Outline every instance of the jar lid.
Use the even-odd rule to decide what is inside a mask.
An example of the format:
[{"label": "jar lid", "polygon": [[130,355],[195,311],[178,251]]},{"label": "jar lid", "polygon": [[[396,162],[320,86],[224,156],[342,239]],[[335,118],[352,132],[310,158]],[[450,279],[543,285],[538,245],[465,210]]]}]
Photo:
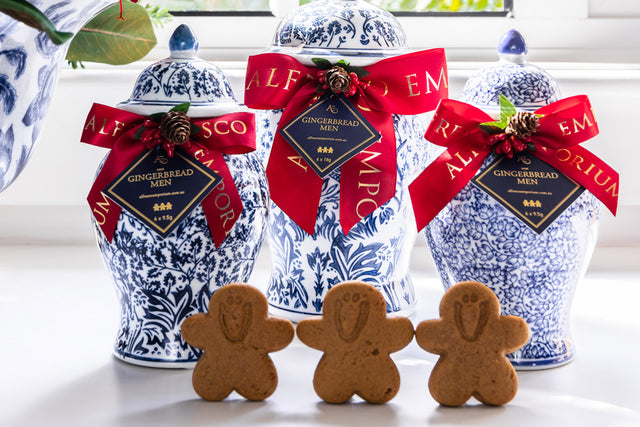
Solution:
[{"label": "jar lid", "polygon": [[189,26],[181,24],[173,33],[169,41],[170,56],[145,68],[139,76],[129,99],[117,106],[136,113],[147,115],[157,112],[164,112],[176,105],[188,102],[190,103],[189,115],[195,117],[212,116],[230,112],[237,108],[238,104],[227,78],[218,67],[197,57],[199,43]]},{"label": "jar lid", "polygon": [[504,34],[498,44],[499,63],[480,69],[469,78],[463,89],[461,100],[489,111],[499,109],[499,95],[501,94],[508,98],[519,110],[533,110],[560,99],[560,91],[554,79],[545,71],[539,67],[526,63],[526,57],[528,50],[524,37],[515,29],[511,29]]},{"label": "jar lid", "polygon": [[405,53],[408,49],[405,33],[396,18],[388,12],[362,0],[319,0],[299,7],[284,17],[277,29],[269,51],[289,54],[306,63],[311,63],[310,59],[317,56],[328,57],[349,57],[354,65],[366,65],[383,58]]}]

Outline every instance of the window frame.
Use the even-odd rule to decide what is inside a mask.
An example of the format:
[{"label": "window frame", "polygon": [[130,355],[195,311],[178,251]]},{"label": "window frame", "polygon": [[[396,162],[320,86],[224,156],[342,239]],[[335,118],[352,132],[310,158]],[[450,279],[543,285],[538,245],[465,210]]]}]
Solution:
[{"label": "window frame", "polygon": [[[592,0],[514,0],[512,17],[496,16],[463,16],[403,15],[397,17],[405,30],[410,49],[415,50],[444,47],[449,61],[467,62],[492,61],[496,60],[496,46],[501,35],[510,28],[516,28],[525,35],[529,48],[529,60],[539,62],[640,63],[640,7],[629,16],[621,12],[618,18],[589,17],[589,4]],[[249,55],[264,51],[270,43],[278,23],[276,18],[265,12],[256,12],[250,15],[229,14],[209,16],[176,16],[172,22],[163,29],[157,32],[158,46],[147,59],[156,60],[168,55],[168,40],[173,29],[180,23],[187,23],[192,27],[200,42],[200,56],[211,61],[245,61]],[[251,19],[251,24],[247,26],[247,19]]]}]

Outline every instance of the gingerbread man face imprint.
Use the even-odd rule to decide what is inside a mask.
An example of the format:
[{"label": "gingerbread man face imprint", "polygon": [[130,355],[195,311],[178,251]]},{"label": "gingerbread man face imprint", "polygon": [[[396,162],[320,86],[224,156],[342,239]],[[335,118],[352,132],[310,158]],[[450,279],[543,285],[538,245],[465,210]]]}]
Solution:
[{"label": "gingerbread man face imprint", "polygon": [[229,341],[234,343],[244,341],[250,328],[253,311],[253,307],[251,302],[243,302],[243,297],[240,295],[229,295],[226,300],[226,303],[220,303],[219,314],[220,326],[224,335]]},{"label": "gingerbread man face imprint", "polygon": [[336,300],[335,322],[339,337],[345,342],[350,343],[357,340],[366,324],[369,314],[369,302],[366,294],[362,294],[358,292],[344,292],[341,298]]},{"label": "gingerbread man face imprint", "polygon": [[480,298],[478,292],[472,292],[463,294],[462,298],[454,303],[454,315],[456,327],[464,339],[470,342],[476,341],[483,332],[487,324],[489,318],[488,301]]}]

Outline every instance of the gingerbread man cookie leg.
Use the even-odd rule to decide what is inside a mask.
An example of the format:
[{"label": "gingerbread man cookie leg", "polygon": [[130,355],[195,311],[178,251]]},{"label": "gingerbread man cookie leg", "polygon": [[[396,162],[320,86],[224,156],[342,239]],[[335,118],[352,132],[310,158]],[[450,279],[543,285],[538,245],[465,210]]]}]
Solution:
[{"label": "gingerbread man cookie leg", "polygon": [[462,282],[448,289],[440,304],[440,319],[420,322],[416,330],[416,338],[419,345],[427,351],[441,355],[429,378],[429,391],[437,402],[449,406],[458,406],[464,404],[472,395],[485,404],[500,405],[507,403],[515,396],[517,389],[517,374],[506,358],[506,354],[516,350],[525,344],[528,339],[528,326],[524,320],[515,316],[501,316],[498,299],[488,287],[476,282]]},{"label": "gingerbread man cookie leg", "polygon": [[397,368],[389,354],[399,350],[409,344],[413,336],[413,328],[409,319],[399,317],[391,319],[386,318],[386,303],[381,293],[374,287],[363,282],[343,282],[333,287],[325,296],[322,317],[302,320],[297,326],[297,335],[304,344],[325,352],[315,371],[314,380],[314,388],[319,397],[330,403],[343,403],[356,394],[370,403],[384,403],[393,398],[399,389],[400,377]]},{"label": "gingerbread man cookie leg", "polygon": [[193,374],[193,386],[198,395],[207,400],[222,400],[235,390],[242,396],[250,400],[263,400],[275,391],[277,384],[277,371],[268,353],[282,349],[290,343],[294,335],[293,325],[287,320],[269,317],[267,311],[267,299],[258,289],[246,284],[230,284],[216,291],[211,299],[208,313],[191,316],[184,321],[182,327],[183,338],[190,344],[203,350],[203,354],[197,364]]}]

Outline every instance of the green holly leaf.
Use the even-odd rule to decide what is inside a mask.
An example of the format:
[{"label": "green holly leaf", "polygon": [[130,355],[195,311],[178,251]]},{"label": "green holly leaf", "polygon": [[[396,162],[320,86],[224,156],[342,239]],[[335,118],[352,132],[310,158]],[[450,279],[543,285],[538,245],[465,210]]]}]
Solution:
[{"label": "green holly leaf", "polygon": [[192,123],[191,124],[191,135],[194,135],[202,131],[202,128]]},{"label": "green holly leaf", "polygon": [[324,70],[331,68],[333,66],[331,62],[323,58],[312,58],[312,61],[319,69]]},{"label": "green holly leaf", "polygon": [[189,109],[190,105],[190,103],[188,102],[187,102],[177,105],[170,110],[170,111],[174,112],[173,111],[181,112],[186,114]]},{"label": "green holly leaf", "polygon": [[144,125],[141,125],[137,130],[134,135],[134,139],[140,139],[142,135],[142,134],[146,129]]},{"label": "green holly leaf", "polygon": [[500,133],[504,131],[507,126],[509,122],[510,117],[516,114],[516,109],[513,103],[507,99],[504,95],[500,94],[499,96],[500,116],[500,120],[498,121],[485,122],[480,124],[479,127],[484,131],[490,134]]},{"label": "green holly leaf", "polygon": [[149,118],[153,121],[159,123],[161,123],[160,122],[162,118],[166,113],[160,112],[161,113],[156,113],[149,115]]},{"label": "green holly leaf", "polygon": [[361,79],[369,75],[370,73],[365,69],[360,67],[354,66],[350,66],[349,72],[353,72],[357,75],[359,79]]},{"label": "green holly leaf", "polygon": [[504,124],[503,129],[506,128],[510,117],[516,114],[516,109],[513,103],[507,98],[501,94],[499,95],[500,117],[500,122]]},{"label": "green holly leaf", "polygon": [[501,133],[504,131],[504,127],[500,127],[501,122],[484,122],[486,123],[481,123],[479,126],[482,130],[489,134],[496,134]]}]

